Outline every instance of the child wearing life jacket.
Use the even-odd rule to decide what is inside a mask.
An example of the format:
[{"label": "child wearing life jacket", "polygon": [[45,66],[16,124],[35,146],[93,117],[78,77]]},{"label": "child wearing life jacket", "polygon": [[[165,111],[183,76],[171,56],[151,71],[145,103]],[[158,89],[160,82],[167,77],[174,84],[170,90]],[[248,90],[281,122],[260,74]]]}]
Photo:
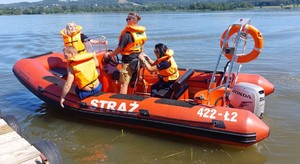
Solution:
[{"label": "child wearing life jacket", "polygon": [[73,82],[77,85],[75,89],[75,91],[79,98],[82,99],[97,94],[95,93],[99,93],[102,87],[101,83],[98,79],[98,74],[96,67],[100,65],[99,64],[97,59],[95,55],[95,53],[87,53],[83,55],[81,54],[79,55],[77,51],[74,47],[70,46],[68,46],[64,48],[64,56],[67,61],[67,79],[63,87],[62,93],[61,94],[61,98],[60,102],[62,107],[64,107],[63,102],[64,104],[65,98],[65,97],[70,90],[73,83]]},{"label": "child wearing life jacket", "polygon": [[78,25],[77,24],[73,22],[69,22],[68,24],[67,22],[66,28],[61,30],[60,33],[62,37],[64,42],[64,46],[71,46],[75,47],[78,53],[87,53],[86,47],[87,45],[87,43],[96,44],[103,44],[107,45],[108,44],[107,41],[102,41],[98,40],[90,39],[85,35],[82,32],[82,26]]}]

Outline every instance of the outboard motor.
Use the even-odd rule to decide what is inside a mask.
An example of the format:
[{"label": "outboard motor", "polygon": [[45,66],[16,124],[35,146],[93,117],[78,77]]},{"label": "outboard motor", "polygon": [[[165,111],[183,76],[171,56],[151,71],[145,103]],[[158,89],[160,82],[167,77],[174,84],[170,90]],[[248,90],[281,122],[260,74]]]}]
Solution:
[{"label": "outboard motor", "polygon": [[233,86],[232,90],[229,96],[230,105],[231,105],[235,108],[240,108],[251,111],[253,113],[258,117],[262,119],[264,111],[265,103],[265,94],[263,88],[257,85],[249,83],[243,82],[242,82]]}]

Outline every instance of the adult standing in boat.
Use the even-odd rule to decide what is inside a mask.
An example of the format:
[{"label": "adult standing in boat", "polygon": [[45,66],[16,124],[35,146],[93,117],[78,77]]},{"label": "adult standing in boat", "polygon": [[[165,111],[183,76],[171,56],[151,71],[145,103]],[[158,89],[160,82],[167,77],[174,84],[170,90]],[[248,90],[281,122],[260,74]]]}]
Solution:
[{"label": "adult standing in boat", "polygon": [[143,53],[139,55],[139,57],[144,64],[144,65],[149,72],[154,72],[158,71],[161,76],[161,77],[158,82],[151,86],[151,96],[155,97],[157,92],[161,89],[168,88],[179,78],[179,73],[177,65],[174,58],[173,59],[174,52],[173,50],[168,48],[165,44],[159,43],[155,45],[155,47],[154,52],[158,60],[154,61],[145,54]]},{"label": "adult standing in boat", "polygon": [[62,107],[64,107],[63,102],[64,104],[65,98],[65,97],[70,90],[73,83],[73,82],[77,85],[75,89],[75,92],[81,100],[82,99],[100,92],[102,85],[98,79],[98,73],[96,69],[97,66],[99,66],[99,63],[96,57],[95,53],[87,53],[84,55],[78,55],[78,54],[77,50],[73,47],[72,46],[68,46],[64,48],[64,56],[66,60],[67,58],[67,70],[68,72],[67,79],[63,87],[63,89],[61,94],[61,98],[60,102]]},{"label": "adult standing in boat", "polygon": [[107,41],[103,41],[90,39],[85,35],[81,32],[82,28],[82,26],[80,26],[73,22],[69,22],[68,24],[67,22],[66,28],[61,30],[60,33],[62,36],[64,42],[64,46],[71,46],[75,47],[78,53],[86,53],[86,44],[90,43],[93,44],[107,44]]},{"label": "adult standing in boat", "polygon": [[113,52],[109,53],[106,54],[105,57],[110,57],[112,58],[120,53],[122,56],[123,67],[120,71],[120,78],[119,80],[121,84],[120,91],[121,94],[127,94],[128,84],[129,84],[131,79],[134,72],[130,66],[130,62],[136,59],[138,59],[139,54],[143,51],[143,46],[147,39],[146,33],[145,32],[146,28],[143,26],[138,26],[138,21],[140,21],[142,17],[138,14],[134,12],[129,12],[127,18],[126,17],[127,24],[121,33],[119,37],[119,42],[118,46]]}]

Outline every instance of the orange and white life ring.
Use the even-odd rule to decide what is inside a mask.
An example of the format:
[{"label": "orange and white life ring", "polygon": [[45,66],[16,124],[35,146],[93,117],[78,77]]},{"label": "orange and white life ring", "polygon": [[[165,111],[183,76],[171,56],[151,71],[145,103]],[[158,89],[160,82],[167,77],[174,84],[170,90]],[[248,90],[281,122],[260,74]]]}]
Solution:
[{"label": "orange and white life ring", "polygon": [[[237,54],[237,61],[235,62],[242,63],[246,63],[253,60],[257,58],[259,54],[260,54],[264,44],[264,41],[261,32],[253,26],[249,25],[247,25],[241,30],[243,31],[247,30],[247,33],[250,34],[254,41],[254,47],[250,53],[246,54]],[[240,28],[240,26],[232,26],[228,34],[228,36],[227,40],[234,34],[239,32]],[[226,29],[222,35],[222,37],[220,43],[220,47],[222,48],[225,36],[226,36],[227,31]],[[230,60],[232,60],[232,55],[230,54],[225,54],[226,58]],[[228,47],[228,43],[227,42],[224,46],[225,48]]]}]

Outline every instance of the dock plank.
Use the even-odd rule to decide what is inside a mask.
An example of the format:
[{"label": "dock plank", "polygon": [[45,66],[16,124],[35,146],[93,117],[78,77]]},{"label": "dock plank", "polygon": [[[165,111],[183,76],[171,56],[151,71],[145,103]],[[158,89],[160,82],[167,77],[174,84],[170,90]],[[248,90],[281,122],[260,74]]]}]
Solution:
[{"label": "dock plank", "polygon": [[0,118],[0,163],[42,163],[42,160],[40,156],[41,152],[40,152],[26,140],[11,128],[4,120]]},{"label": "dock plank", "polygon": [[18,151],[26,148],[30,146],[31,146],[25,139],[21,138],[15,140],[13,140],[0,144],[0,155],[2,154],[9,153],[13,153],[14,151]]},{"label": "dock plank", "polygon": [[10,132],[11,132],[14,130],[9,126],[8,125],[4,120],[0,118],[0,135]]},{"label": "dock plank", "polygon": [[13,131],[0,135],[0,144],[14,140],[20,139],[21,137],[22,136],[18,135],[19,134]]},{"label": "dock plank", "polygon": [[0,163],[23,163],[29,161],[41,161],[40,156],[39,158],[40,152],[33,146],[29,146],[22,150],[14,151],[12,153],[6,154],[0,156]]}]

